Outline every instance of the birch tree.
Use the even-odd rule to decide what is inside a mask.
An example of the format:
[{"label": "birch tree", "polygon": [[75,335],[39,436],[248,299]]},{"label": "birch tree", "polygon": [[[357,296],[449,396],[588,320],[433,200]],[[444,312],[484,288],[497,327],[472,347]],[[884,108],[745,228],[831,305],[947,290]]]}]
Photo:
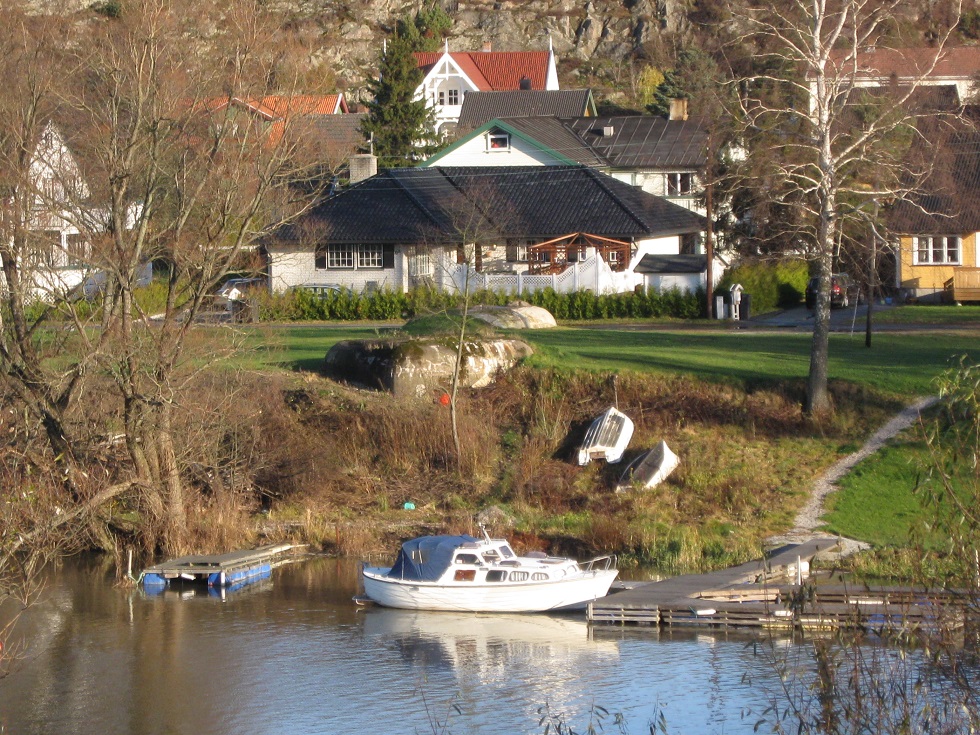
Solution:
[{"label": "birch tree", "polygon": [[[866,218],[874,203],[905,197],[914,189],[914,176],[910,178],[900,139],[914,135],[914,118],[908,103],[941,58],[954,27],[948,25],[936,34],[929,63],[921,65],[907,83],[878,98],[872,114],[862,114],[868,102],[857,92],[863,53],[869,49],[883,49],[897,45],[889,37],[908,8],[908,0],[797,0],[743,11],[739,19],[749,37],[763,49],[760,58],[768,69],[740,80],[740,103],[747,141],[762,142],[773,154],[754,155],[758,175],[765,179],[770,191],[781,191],[798,225],[794,242],[811,258],[819,283],[811,348],[805,410],[811,415],[831,410],[828,389],[830,291],[835,252],[846,222]],[[958,9],[948,15],[957,18]]]}]

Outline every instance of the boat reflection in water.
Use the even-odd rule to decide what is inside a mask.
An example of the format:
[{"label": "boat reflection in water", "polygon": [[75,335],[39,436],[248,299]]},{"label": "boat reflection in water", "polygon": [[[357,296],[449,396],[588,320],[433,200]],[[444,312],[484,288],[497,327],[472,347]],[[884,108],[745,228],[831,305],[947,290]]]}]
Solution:
[{"label": "boat reflection in water", "polygon": [[543,690],[541,702],[557,694],[555,687],[561,688],[571,672],[606,661],[613,665],[619,657],[618,642],[613,640],[594,640],[584,619],[558,615],[463,613],[397,610],[377,607],[362,611],[364,635],[382,637],[386,646],[396,648],[405,660],[426,670],[437,669],[454,672],[461,683],[475,676],[481,684],[513,684],[516,672],[535,672],[534,678]]}]

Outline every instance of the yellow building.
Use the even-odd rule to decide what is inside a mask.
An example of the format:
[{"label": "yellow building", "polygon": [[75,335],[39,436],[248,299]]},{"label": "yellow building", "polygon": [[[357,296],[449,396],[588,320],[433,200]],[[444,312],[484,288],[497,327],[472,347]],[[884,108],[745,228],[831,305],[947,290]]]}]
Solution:
[{"label": "yellow building", "polygon": [[[959,289],[970,288],[980,271],[977,248],[977,232],[953,235],[936,235],[932,234],[904,235],[900,236],[896,285],[908,297],[929,301],[944,298],[944,292],[955,284]],[[945,297],[957,300],[972,300],[965,297],[957,297],[951,292]]]}]

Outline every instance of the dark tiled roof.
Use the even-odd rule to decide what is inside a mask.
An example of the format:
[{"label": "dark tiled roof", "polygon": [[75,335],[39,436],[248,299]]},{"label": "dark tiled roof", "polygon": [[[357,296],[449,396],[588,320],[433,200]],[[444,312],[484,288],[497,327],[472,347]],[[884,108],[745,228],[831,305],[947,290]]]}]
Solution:
[{"label": "dark tiled roof", "polygon": [[670,121],[658,116],[634,116],[584,117],[563,121],[613,168],[699,168],[705,164],[708,133],[702,120],[696,119]]},{"label": "dark tiled roof", "polygon": [[669,202],[586,167],[479,167],[398,169],[382,172],[319,204],[306,218],[279,231],[280,240],[316,239],[343,242],[392,242],[406,244],[433,244],[459,241],[460,234],[467,231],[482,236],[543,239],[581,232],[619,239],[644,238],[698,232],[704,228],[703,218]]},{"label": "dark tiled roof", "polygon": [[366,144],[366,139],[361,130],[362,121],[367,117],[367,113],[348,113],[350,114],[319,115],[311,119],[317,136],[324,147],[330,151],[345,152],[347,156],[353,153]]},{"label": "dark tiled roof", "polygon": [[890,231],[900,234],[960,235],[980,231],[980,132],[971,131],[956,133],[936,147],[935,161],[931,163],[932,172],[919,187],[919,191],[906,200],[897,202],[889,211],[887,220]]},{"label": "dark tiled roof", "polygon": [[635,268],[635,272],[646,274],[667,274],[702,273],[706,271],[707,265],[707,256],[693,254],[689,255],[681,254],[668,255],[656,254],[648,254],[643,256]]},{"label": "dark tiled roof", "polygon": [[564,156],[574,162],[593,167],[602,167],[607,165],[607,161],[600,156],[565,123],[554,117],[516,117],[499,119],[503,123],[549,149]]},{"label": "dark tiled roof", "polygon": [[472,130],[495,118],[548,116],[563,117],[578,117],[588,114],[592,106],[592,94],[590,90],[533,90],[470,92],[465,95],[457,128],[462,131]]}]

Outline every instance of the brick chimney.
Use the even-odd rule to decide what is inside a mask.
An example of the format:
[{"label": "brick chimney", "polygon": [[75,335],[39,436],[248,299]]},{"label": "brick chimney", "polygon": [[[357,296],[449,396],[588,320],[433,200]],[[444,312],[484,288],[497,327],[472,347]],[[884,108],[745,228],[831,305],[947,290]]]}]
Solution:
[{"label": "brick chimney", "polygon": [[350,157],[349,163],[350,183],[352,184],[370,177],[377,174],[377,157],[371,154],[355,154]]},{"label": "brick chimney", "polygon": [[673,98],[670,102],[669,120],[688,120],[688,100],[683,98]]}]

